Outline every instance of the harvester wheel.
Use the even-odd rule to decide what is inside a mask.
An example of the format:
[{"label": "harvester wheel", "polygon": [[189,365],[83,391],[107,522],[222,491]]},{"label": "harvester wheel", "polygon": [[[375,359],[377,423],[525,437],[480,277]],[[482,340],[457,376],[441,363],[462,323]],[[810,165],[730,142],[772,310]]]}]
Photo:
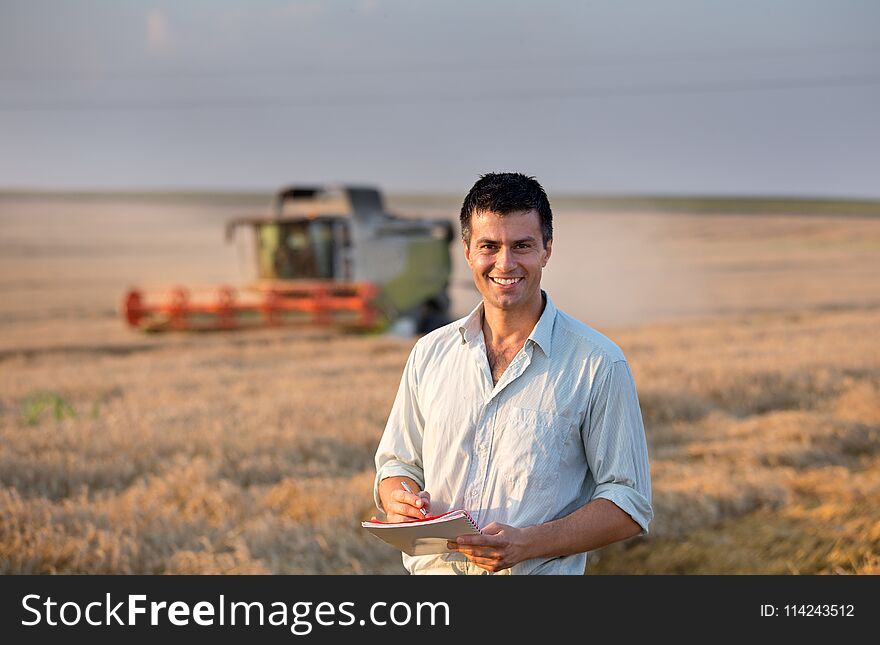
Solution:
[{"label": "harvester wheel", "polygon": [[432,299],[423,304],[419,311],[417,321],[416,330],[418,334],[424,334],[432,331],[449,323],[448,316],[448,305],[444,306],[436,300]]}]

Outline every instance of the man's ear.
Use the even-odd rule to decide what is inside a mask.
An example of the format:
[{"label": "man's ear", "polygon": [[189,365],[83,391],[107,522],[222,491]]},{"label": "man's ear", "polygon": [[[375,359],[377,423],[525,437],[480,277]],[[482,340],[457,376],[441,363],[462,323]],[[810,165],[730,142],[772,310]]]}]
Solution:
[{"label": "man's ear", "polygon": [[545,249],[544,248],[545,254],[544,260],[542,266],[546,266],[546,264],[550,257],[552,252],[552,239],[547,241]]},{"label": "man's ear", "polygon": [[462,244],[465,258],[469,265],[471,264],[470,253],[469,244],[463,240],[462,239]]}]

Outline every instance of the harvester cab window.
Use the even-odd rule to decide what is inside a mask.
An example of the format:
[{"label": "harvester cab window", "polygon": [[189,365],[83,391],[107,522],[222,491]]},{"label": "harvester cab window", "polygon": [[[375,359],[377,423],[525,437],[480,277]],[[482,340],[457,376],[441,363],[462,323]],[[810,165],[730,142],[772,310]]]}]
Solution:
[{"label": "harvester cab window", "polygon": [[284,272],[278,275],[282,278],[314,278],[313,261],[307,231],[298,226],[291,226],[287,232],[285,243],[280,246],[288,259]]},{"label": "harvester cab window", "polygon": [[353,264],[353,252],[349,227],[348,223],[343,221],[338,221],[335,225],[335,237],[336,247],[338,251],[337,256],[337,279],[344,281],[352,280],[354,275]]},{"label": "harvester cab window", "polygon": [[335,250],[332,222],[328,221],[315,220],[308,223],[309,238],[314,255],[315,277],[329,279],[334,277]]},{"label": "harvester cab window", "polygon": [[279,259],[276,263],[277,277],[283,279],[334,279],[335,249],[332,222],[319,220],[284,223],[283,243],[278,248]]}]

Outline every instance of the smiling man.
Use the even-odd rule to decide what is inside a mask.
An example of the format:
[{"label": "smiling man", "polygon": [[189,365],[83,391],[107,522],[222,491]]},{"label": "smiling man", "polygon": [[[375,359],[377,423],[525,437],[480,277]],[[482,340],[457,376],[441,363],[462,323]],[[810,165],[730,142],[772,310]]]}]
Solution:
[{"label": "smiling man", "polygon": [[589,551],[647,532],[652,516],[650,479],[645,435],[633,377],[622,351],[603,335],[557,309],[541,285],[542,272],[551,257],[553,236],[552,213],[545,191],[535,179],[515,172],[483,175],[466,195],[460,215],[464,253],[483,301],[467,316],[418,340],[409,357],[376,457],[375,501],[390,522],[412,521],[458,508],[468,509],[482,530],[482,535],[458,537],[443,555],[403,556],[404,565],[412,573],[465,574],[483,573],[546,574],[583,574]]}]

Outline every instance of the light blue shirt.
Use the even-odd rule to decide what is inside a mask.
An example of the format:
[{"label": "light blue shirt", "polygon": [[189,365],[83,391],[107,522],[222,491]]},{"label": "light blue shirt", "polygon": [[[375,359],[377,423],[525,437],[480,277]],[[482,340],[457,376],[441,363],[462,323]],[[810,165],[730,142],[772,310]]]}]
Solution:
[{"label": "light blue shirt", "polygon": [[[430,492],[432,515],[459,508],[468,509],[480,527],[495,521],[520,528],[564,517],[593,499],[608,499],[632,517],[646,534],[653,515],[647,446],[634,380],[622,351],[606,337],[557,309],[546,294],[546,304],[538,323],[497,383],[493,384],[482,328],[482,302],[466,317],[430,333],[416,343],[406,363],[397,395],[376,455],[375,501],[381,509],[377,482],[392,476],[409,476]],[[402,557],[410,573],[486,573],[457,552],[437,555]],[[588,554],[526,560],[501,573],[584,574]]]}]

